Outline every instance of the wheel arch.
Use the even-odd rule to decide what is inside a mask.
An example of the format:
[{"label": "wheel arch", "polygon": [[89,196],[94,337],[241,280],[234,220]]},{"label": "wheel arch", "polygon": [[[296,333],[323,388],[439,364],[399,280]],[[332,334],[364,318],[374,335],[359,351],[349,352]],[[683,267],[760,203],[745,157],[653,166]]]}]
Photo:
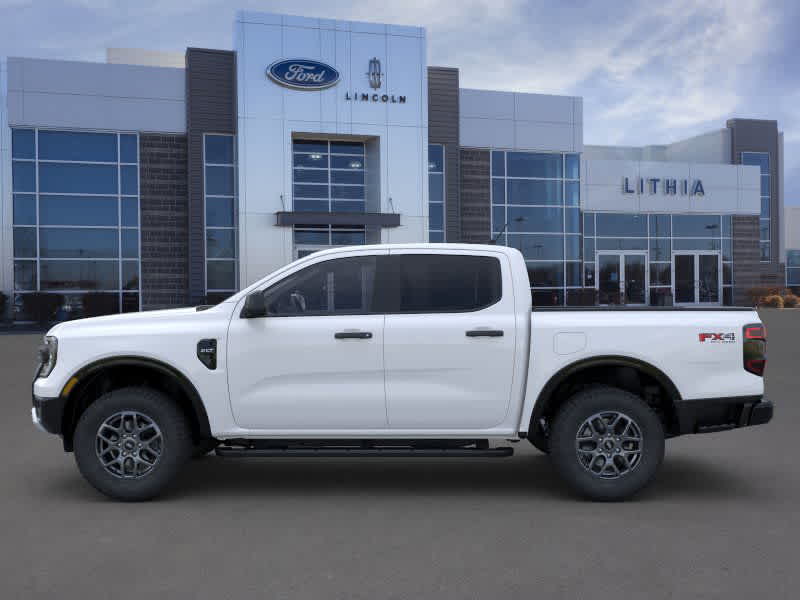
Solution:
[{"label": "wheel arch", "polygon": [[61,394],[64,400],[61,429],[65,451],[71,451],[75,426],[84,410],[103,393],[129,385],[145,384],[165,392],[176,401],[189,420],[195,441],[211,438],[210,421],[200,394],[189,378],[173,366],[153,358],[132,355],[101,359],[82,367],[69,378]]}]

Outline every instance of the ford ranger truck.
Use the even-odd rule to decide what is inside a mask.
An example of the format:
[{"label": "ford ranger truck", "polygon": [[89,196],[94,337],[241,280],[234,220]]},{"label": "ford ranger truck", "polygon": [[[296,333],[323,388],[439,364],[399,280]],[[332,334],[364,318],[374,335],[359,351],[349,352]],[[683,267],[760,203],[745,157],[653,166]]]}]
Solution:
[{"label": "ford ranger truck", "polygon": [[664,456],[665,439],[684,434],[712,432],[768,423],[774,406],[764,399],[765,330],[754,310],[657,308],[635,310],[594,308],[532,309],[528,272],[522,254],[513,248],[487,245],[411,244],[335,248],[311,254],[284,267],[216,305],[89,318],[56,324],[45,336],[33,385],[33,421],[40,429],[61,436],[64,450],[73,452],[80,472],[97,490],[117,500],[145,500],[160,494],[188,459],[214,451],[218,457],[509,457],[514,451],[507,443],[525,439],[550,456],[560,476],[576,493],[595,500],[618,500],[630,497],[654,479]]}]

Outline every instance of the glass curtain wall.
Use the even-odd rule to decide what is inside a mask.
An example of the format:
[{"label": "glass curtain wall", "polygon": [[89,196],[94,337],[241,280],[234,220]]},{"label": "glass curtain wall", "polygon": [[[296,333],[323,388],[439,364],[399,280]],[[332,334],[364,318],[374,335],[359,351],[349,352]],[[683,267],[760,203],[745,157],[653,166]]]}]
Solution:
[{"label": "glass curtain wall", "polygon": [[440,144],[429,144],[428,148],[429,190],[429,242],[445,242],[444,210],[445,189],[444,166],[444,146]]},{"label": "glass curtain wall", "polygon": [[787,287],[791,287],[796,293],[800,292],[800,250],[787,250],[786,269],[786,277]]},{"label": "glass curtain wall", "polygon": [[65,131],[38,129],[12,129],[13,250],[14,260],[14,315],[17,320],[46,319],[65,320],[78,317],[140,310],[140,254],[138,136],[134,133]]},{"label": "glass curtain wall", "polygon": [[237,204],[236,149],[235,136],[224,134],[204,134],[204,141],[206,272],[206,301],[210,303],[218,302],[234,293],[238,289],[237,280]]},{"label": "glass curtain wall", "polygon": [[562,305],[569,294],[581,287],[580,174],[579,154],[521,152],[494,150],[491,154],[491,193],[492,211],[491,224],[492,238],[499,243],[519,249],[526,260],[534,305]]},{"label": "glass curtain wall", "polygon": [[741,157],[741,164],[746,165],[759,166],[761,174],[760,185],[761,183],[761,208],[759,224],[760,234],[759,238],[760,242],[760,260],[768,263],[771,259],[771,243],[770,228],[771,210],[770,203],[771,197],[770,164],[770,155],[766,152],[742,152]]}]

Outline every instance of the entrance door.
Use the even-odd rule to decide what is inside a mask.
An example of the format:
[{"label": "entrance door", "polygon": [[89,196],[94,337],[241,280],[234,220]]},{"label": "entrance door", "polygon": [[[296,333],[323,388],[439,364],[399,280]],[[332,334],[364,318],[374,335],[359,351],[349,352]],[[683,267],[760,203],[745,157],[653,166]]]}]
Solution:
[{"label": "entrance door", "polygon": [[647,257],[645,252],[618,252],[610,253],[598,252],[596,269],[599,304],[604,305],[643,305],[647,303]]},{"label": "entrance door", "polygon": [[676,305],[698,304],[703,305],[721,305],[721,279],[720,256],[719,252],[682,252],[673,254],[673,290]]}]

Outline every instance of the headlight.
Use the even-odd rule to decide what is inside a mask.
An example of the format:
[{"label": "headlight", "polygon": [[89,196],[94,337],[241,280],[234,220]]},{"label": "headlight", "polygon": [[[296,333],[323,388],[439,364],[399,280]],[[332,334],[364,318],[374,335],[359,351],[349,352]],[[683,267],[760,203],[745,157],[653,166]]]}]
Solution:
[{"label": "headlight", "polygon": [[39,377],[46,378],[52,371],[56,364],[58,345],[57,338],[53,336],[46,336],[44,339],[44,343],[39,349],[39,360],[41,367],[39,371]]}]

